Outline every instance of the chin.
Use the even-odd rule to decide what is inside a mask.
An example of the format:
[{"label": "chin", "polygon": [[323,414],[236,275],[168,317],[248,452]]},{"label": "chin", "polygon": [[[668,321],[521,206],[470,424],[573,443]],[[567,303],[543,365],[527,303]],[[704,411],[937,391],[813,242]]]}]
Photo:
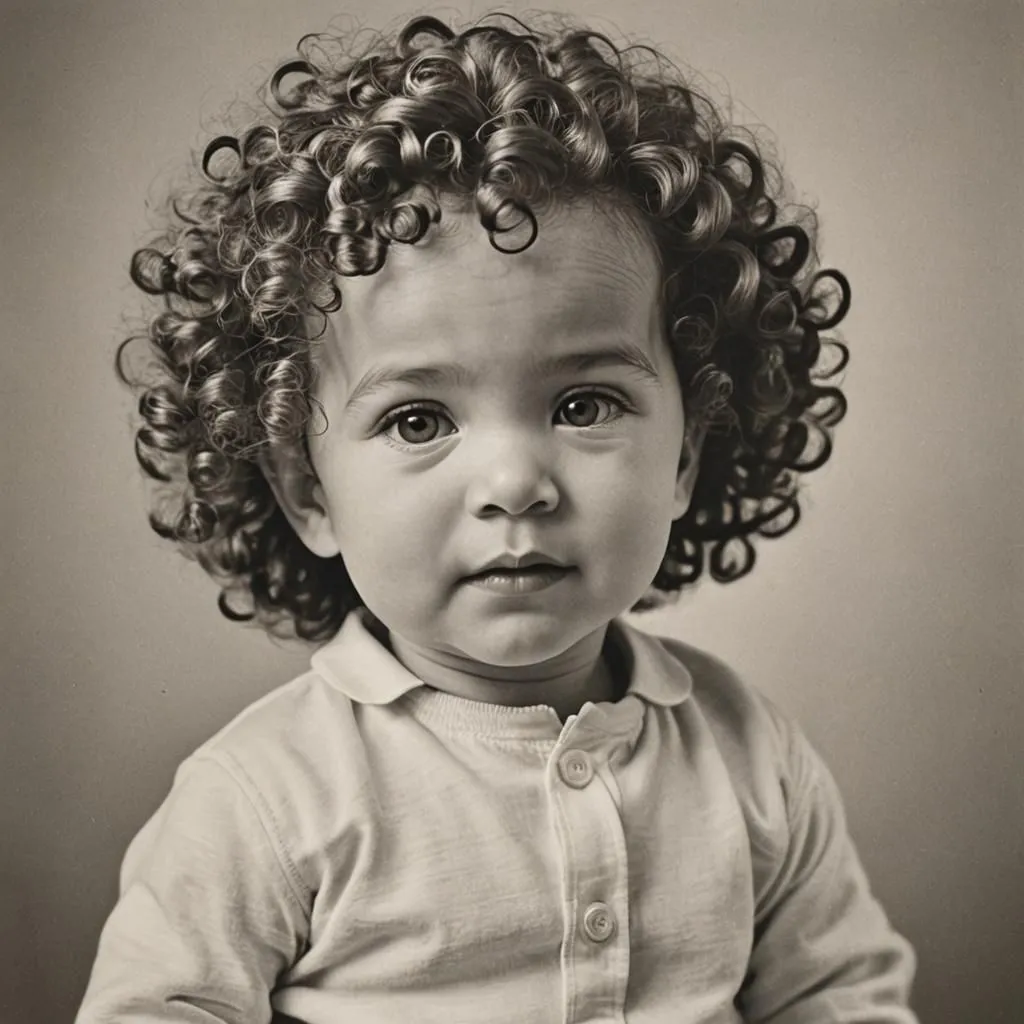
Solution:
[{"label": "chin", "polygon": [[606,623],[600,622],[589,625],[577,622],[568,623],[561,617],[509,616],[481,626],[465,638],[465,643],[459,647],[465,655],[480,663],[505,668],[526,667],[553,660],[562,655],[585,637]]}]

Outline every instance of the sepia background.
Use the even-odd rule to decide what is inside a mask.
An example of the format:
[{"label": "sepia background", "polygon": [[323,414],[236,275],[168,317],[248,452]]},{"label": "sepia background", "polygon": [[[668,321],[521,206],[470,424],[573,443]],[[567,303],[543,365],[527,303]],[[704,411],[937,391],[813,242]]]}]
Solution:
[{"label": "sepia background", "polygon": [[[853,352],[846,382],[851,407],[831,463],[811,480],[804,522],[792,536],[763,545],[754,575],[731,586],[703,585],[671,609],[637,620],[647,629],[675,634],[721,655],[801,721],[840,779],[852,830],[879,896],[920,955],[915,1007],[929,1024],[1024,1020],[1024,819],[1022,669],[1022,318],[1013,291],[1022,285],[1022,5],[1014,0],[608,0],[554,4],[606,31],[653,43],[704,74],[703,83],[717,98],[732,93],[737,119],[772,130],[797,195],[821,211],[823,261],[849,274],[855,302],[842,331]],[[130,436],[132,400],[117,384],[110,365],[127,316],[140,307],[125,266],[168,182],[233,112],[304,32],[323,28],[341,12],[377,28],[414,10],[391,1],[93,0],[89,2],[0,2],[0,274],[3,446],[3,711],[0,720],[0,1023],[68,1021],[81,997],[126,843],[167,792],[175,764],[248,702],[305,668],[307,656],[219,618],[213,584],[150,533]],[[467,2],[440,12],[474,17],[490,7]]]}]

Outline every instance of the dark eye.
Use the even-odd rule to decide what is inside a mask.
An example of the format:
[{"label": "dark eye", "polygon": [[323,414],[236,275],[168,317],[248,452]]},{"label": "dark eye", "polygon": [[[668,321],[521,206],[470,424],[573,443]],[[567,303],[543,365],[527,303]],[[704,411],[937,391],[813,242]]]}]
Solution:
[{"label": "dark eye", "polygon": [[381,432],[390,442],[413,446],[425,444],[438,438],[454,432],[454,426],[448,417],[436,410],[420,407],[410,407],[393,413],[383,424]]},{"label": "dark eye", "polygon": [[565,400],[560,407],[560,411],[567,425],[582,428],[600,425],[616,418],[622,413],[623,404],[609,396],[597,393],[576,394]]}]

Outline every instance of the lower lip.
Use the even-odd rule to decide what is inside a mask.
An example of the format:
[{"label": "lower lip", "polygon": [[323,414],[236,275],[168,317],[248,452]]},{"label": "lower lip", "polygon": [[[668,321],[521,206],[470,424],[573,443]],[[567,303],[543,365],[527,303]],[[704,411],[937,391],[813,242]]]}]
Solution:
[{"label": "lower lip", "polygon": [[539,566],[517,570],[501,570],[468,578],[467,582],[474,586],[499,594],[516,595],[540,592],[552,586],[568,575],[570,570],[564,567],[548,566]]}]

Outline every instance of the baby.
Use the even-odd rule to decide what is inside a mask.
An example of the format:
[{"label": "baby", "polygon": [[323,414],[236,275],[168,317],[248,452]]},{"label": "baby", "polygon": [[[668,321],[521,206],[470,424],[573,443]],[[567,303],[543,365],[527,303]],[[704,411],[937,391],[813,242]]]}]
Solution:
[{"label": "baby", "polygon": [[657,54],[549,20],[487,19],[459,33],[425,16],[359,54],[315,36],[270,81],[275,108],[264,123],[209,145],[202,183],[176,199],[168,235],[134,256],[133,280],[165,301],[144,334],[157,358],[151,373],[133,374],[122,346],[119,370],[142,390],[136,449],[142,467],[162,485],[151,522],[219,580],[224,614],[318,643],[308,672],[256,702],[182,763],[167,798],[126,852],[119,899],[104,929],[78,1024],[125,1022],[418,1022],[906,1023],[914,956],[873,897],[848,834],[835,782],[798,727],[749,684],[697,648],[646,634],[621,619],[708,575],[729,581],[754,566],[753,537],[781,535],[798,522],[798,476],[825,463],[846,402],[835,382],[847,349],[820,336],[846,315],[850,289],[838,271],[814,271],[813,219],[785,222],[778,174],[752,138],[733,128]]}]

